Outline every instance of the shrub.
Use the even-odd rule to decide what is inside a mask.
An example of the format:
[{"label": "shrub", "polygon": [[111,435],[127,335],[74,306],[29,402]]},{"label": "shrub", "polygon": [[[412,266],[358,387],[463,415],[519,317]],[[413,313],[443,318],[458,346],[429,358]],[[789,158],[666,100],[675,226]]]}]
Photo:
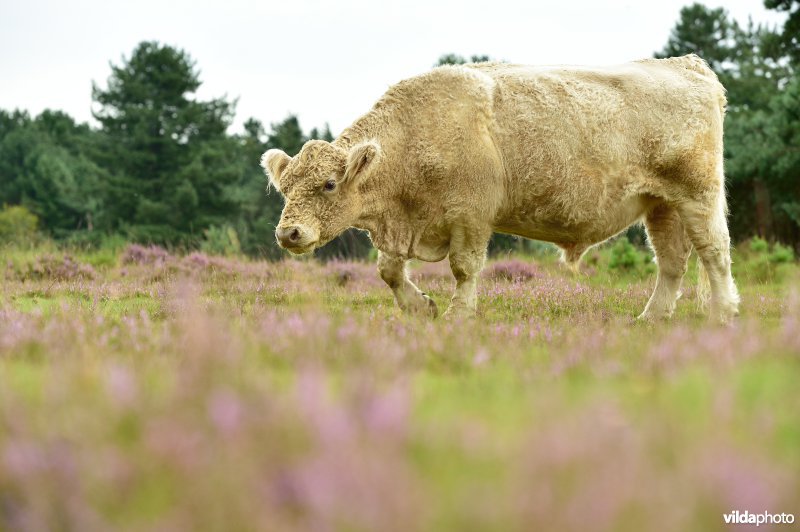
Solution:
[{"label": "shrub", "polygon": [[492,263],[486,270],[484,274],[488,278],[496,280],[525,281],[534,278],[541,277],[542,273],[536,264],[517,259],[511,259]]},{"label": "shrub", "polygon": [[36,258],[33,262],[28,262],[14,266],[14,271],[10,272],[13,275],[22,280],[54,280],[63,281],[83,279],[90,280],[96,278],[96,271],[89,265],[81,262],[66,254],[59,256],[46,254]]},{"label": "shrub", "polygon": [[754,237],[745,245],[741,246],[741,260],[739,264],[734,263],[738,269],[750,280],[758,282],[770,282],[779,280],[783,277],[786,267],[795,260],[793,248],[777,243],[771,245],[765,240],[759,237]]},{"label": "shrub", "polygon": [[0,214],[0,244],[27,245],[34,243],[37,237],[37,232],[38,218],[26,208],[22,206],[4,206]]},{"label": "shrub", "polygon": [[769,249],[769,245],[767,241],[757,236],[751,240],[749,245],[750,251],[756,254],[767,253]]},{"label": "shrub", "polygon": [[598,268],[606,267],[609,272],[631,274],[639,278],[656,272],[656,266],[650,252],[631,243],[623,234],[608,245],[600,248],[594,258],[590,258],[586,263]]},{"label": "shrub", "polygon": [[768,257],[769,262],[775,264],[790,263],[794,261],[794,252],[792,248],[788,246],[784,246],[779,243],[775,243],[771,252]]},{"label": "shrub", "polygon": [[609,267],[613,269],[625,270],[627,271],[634,270],[644,263],[642,255],[632,243],[626,238],[618,238],[611,248],[611,254],[609,262]]},{"label": "shrub", "polygon": [[169,252],[162,248],[154,245],[144,246],[137,244],[130,244],[123,253],[122,258],[122,264],[155,265],[161,266],[166,263],[170,256]]},{"label": "shrub", "polygon": [[204,231],[204,239],[201,244],[201,250],[206,253],[214,255],[233,256],[241,255],[241,245],[236,230],[230,226],[212,226]]}]

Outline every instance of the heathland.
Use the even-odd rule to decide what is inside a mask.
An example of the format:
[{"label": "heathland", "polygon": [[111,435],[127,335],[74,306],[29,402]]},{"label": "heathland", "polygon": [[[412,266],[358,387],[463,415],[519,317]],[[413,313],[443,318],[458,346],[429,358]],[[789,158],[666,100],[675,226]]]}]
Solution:
[{"label": "heathland", "polygon": [[[425,320],[402,315],[370,262],[262,261],[197,253],[182,256],[142,245],[88,252],[48,248],[4,250],[0,312],[0,529],[31,530],[286,530],[290,529],[405,530],[705,530],[722,528],[724,512],[797,512],[800,504],[800,297],[797,268],[787,250],[758,240],[737,246],[733,269],[743,297],[741,318],[730,326],[710,325],[698,310],[692,267],[672,322],[636,323],[655,280],[648,257],[622,240],[590,254],[580,274],[573,274],[549,256],[493,258],[480,281],[478,318],[467,321]],[[445,264],[415,264],[411,277],[444,308],[454,283]]]}]

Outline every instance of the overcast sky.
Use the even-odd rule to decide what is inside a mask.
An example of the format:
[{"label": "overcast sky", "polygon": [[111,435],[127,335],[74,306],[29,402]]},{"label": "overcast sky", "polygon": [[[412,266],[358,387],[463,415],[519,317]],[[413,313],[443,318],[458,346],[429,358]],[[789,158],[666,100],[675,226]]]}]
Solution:
[{"label": "overcast sky", "polygon": [[[611,64],[646,57],[664,45],[681,7],[691,0],[654,0],[468,1],[406,0],[382,4],[375,0],[298,1],[196,0],[142,0],[132,1],[98,0],[0,0],[0,109],[24,108],[36,115],[45,108],[62,109],[80,121],[91,121],[91,81],[104,85],[110,71],[109,62],[120,63],[141,40],[155,40],[185,49],[197,61],[203,83],[198,95],[203,98],[226,95],[239,100],[234,131],[240,131],[242,121],[251,116],[268,123],[282,120],[289,113],[297,114],[305,131],[328,122],[336,135],[367,109],[392,83],[429,69],[439,56],[450,51],[461,55],[486,54],[493,58],[528,64]],[[742,23],[751,15],[756,22],[782,23],[783,15],[765,10],[761,0],[730,0],[722,4],[708,2],[711,7],[722,5]]]}]

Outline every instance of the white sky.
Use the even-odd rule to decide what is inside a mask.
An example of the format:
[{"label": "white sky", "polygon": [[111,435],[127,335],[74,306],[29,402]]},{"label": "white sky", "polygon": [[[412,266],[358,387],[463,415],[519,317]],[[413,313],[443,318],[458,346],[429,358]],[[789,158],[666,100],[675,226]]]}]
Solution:
[{"label": "white sky", "polygon": [[[201,0],[136,0],[0,0],[0,109],[24,108],[36,115],[45,108],[62,109],[80,121],[91,121],[91,81],[104,85],[110,72],[109,61],[119,64],[141,40],[155,40],[185,49],[197,61],[203,83],[198,95],[204,99],[223,95],[239,98],[234,131],[240,131],[242,122],[252,116],[267,124],[282,120],[289,113],[297,114],[305,132],[328,121],[335,135],[368,109],[391,84],[429,69],[441,54],[452,52],[463,55],[486,54],[493,58],[532,64],[611,64],[649,56],[664,45],[681,7],[693,0],[652,0],[471,1],[403,0],[384,4],[376,0],[295,1]],[[751,15],[756,22],[782,23],[783,15],[765,10],[761,0],[729,0],[721,4],[709,0],[709,7],[723,6],[742,23]]]}]

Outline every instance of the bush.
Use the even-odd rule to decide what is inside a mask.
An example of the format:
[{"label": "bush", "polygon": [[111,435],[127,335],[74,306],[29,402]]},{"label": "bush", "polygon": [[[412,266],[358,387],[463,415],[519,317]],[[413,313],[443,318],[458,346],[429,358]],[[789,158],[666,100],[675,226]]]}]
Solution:
[{"label": "bush", "polygon": [[769,249],[769,245],[767,241],[761,238],[756,236],[750,242],[749,247],[751,252],[758,255],[758,254],[767,253]]},{"label": "bush", "polygon": [[[594,265],[598,267],[602,266],[605,257],[607,257],[607,266],[608,270],[641,276],[649,275],[656,272],[656,267],[651,254],[648,250],[638,247],[630,242],[627,236],[623,235],[618,238],[605,250],[601,250],[598,257],[594,260]],[[592,264],[591,258],[587,263]]]},{"label": "bush", "polygon": [[21,246],[27,246],[33,244],[37,239],[37,232],[38,218],[26,208],[22,206],[4,206],[0,214],[0,244],[9,244]]},{"label": "bush", "polygon": [[96,273],[91,265],[83,263],[67,254],[60,256],[45,254],[32,259],[15,263],[11,261],[7,264],[6,275],[22,280],[52,280],[57,281],[90,280],[96,278]]},{"label": "bush", "polygon": [[233,256],[241,255],[241,245],[236,230],[230,226],[212,226],[204,231],[204,239],[201,244],[201,250],[206,253],[214,255]]},{"label": "bush", "polygon": [[740,260],[734,262],[734,266],[745,276],[752,281],[759,282],[769,282],[778,281],[783,278],[786,269],[795,259],[793,248],[777,243],[771,245],[765,240],[759,237],[754,237],[747,244],[740,247]]},{"label": "bush", "polygon": [[609,262],[609,268],[628,271],[634,270],[644,263],[642,255],[632,243],[626,238],[618,238],[611,248],[611,254]]},{"label": "bush", "polygon": [[794,261],[794,252],[792,248],[788,246],[784,246],[779,243],[775,243],[771,252],[768,257],[769,262],[773,264],[777,264],[790,263]]},{"label": "bush", "polygon": [[531,279],[540,277],[543,275],[538,266],[534,263],[517,259],[507,259],[509,260],[498,261],[491,264],[484,272],[485,277],[496,280],[506,280],[515,282],[526,281]]},{"label": "bush", "polygon": [[154,245],[148,246],[144,246],[137,244],[130,244],[125,250],[122,255],[122,264],[150,265],[161,266],[165,264],[170,257],[169,252],[162,248]]}]

